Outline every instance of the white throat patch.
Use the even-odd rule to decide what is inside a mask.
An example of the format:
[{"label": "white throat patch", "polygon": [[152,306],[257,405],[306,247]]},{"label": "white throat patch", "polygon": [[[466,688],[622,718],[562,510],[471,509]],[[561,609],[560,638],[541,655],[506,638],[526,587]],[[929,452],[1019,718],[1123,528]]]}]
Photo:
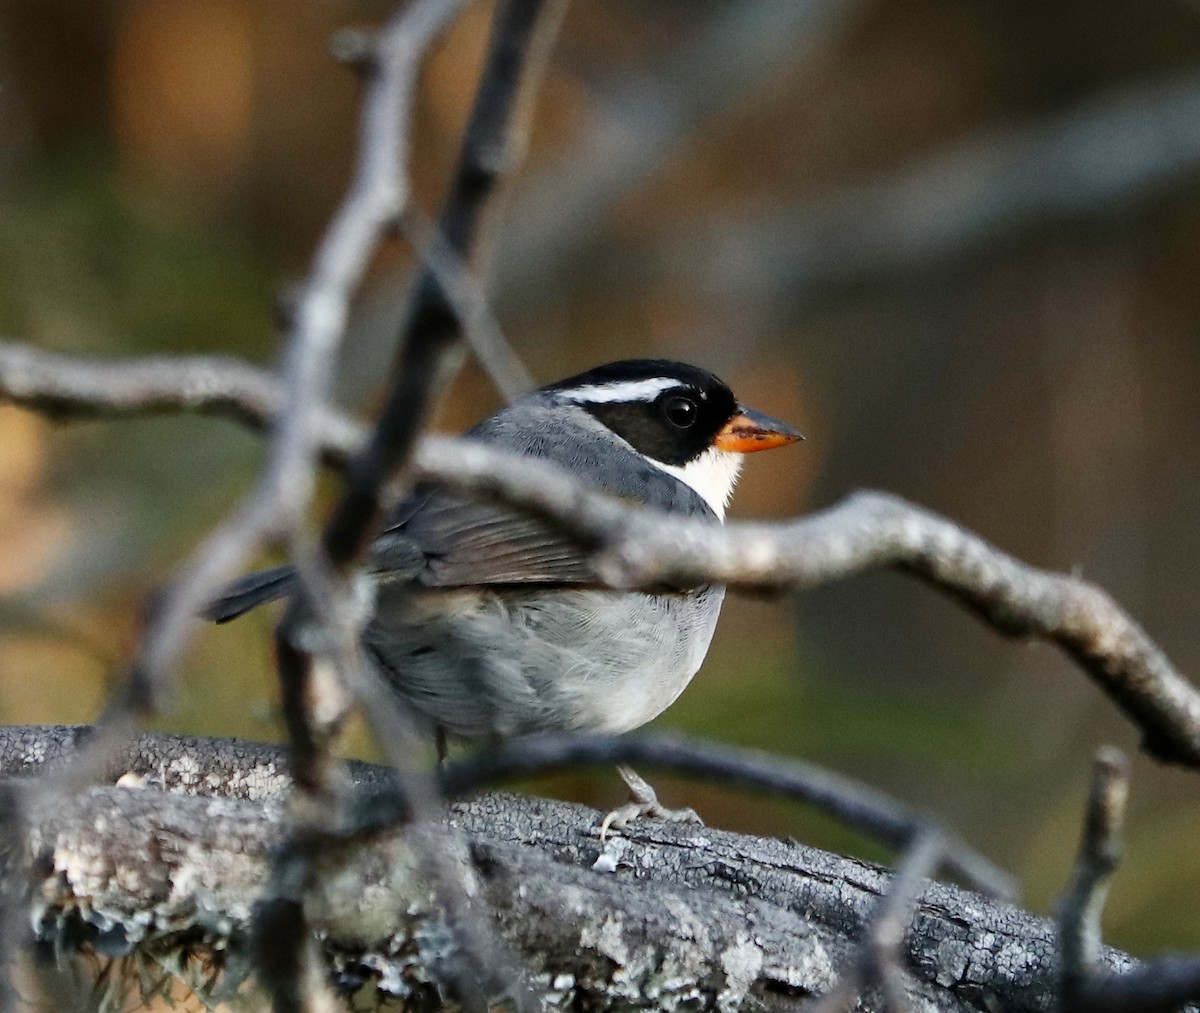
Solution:
[{"label": "white throat patch", "polygon": [[744,454],[730,452],[711,447],[695,459],[682,466],[670,465],[648,458],[649,463],[683,482],[701,496],[714,512],[720,522],[724,522],[726,509],[744,461]]}]

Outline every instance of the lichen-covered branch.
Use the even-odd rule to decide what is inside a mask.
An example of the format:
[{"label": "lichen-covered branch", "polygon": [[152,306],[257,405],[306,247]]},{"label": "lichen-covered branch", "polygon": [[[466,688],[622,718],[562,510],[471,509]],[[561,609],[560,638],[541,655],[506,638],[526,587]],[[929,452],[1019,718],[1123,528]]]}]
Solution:
[{"label": "lichen-covered branch", "polygon": [[[457,868],[472,895],[472,909],[495,926],[547,998],[579,1006],[791,1010],[829,988],[839,970],[850,963],[890,881],[884,869],[790,843],[646,820],[604,846],[610,861],[599,864],[598,812],[544,799],[487,795],[453,805],[448,822],[409,832],[390,831],[325,852],[304,909],[336,987],[378,1000],[392,995],[431,999],[452,973],[457,946],[429,880],[415,873],[431,841]],[[31,813],[27,850],[39,858],[40,936],[67,951],[123,956],[132,971],[140,960],[211,962],[227,989],[252,972],[244,960],[253,905],[264,896],[272,850],[282,839],[281,808],[287,759],[282,749],[232,742],[143,735],[107,774],[127,787],[96,787]],[[912,929],[904,945],[905,995],[916,1010],[1050,1011],[1058,977],[1053,923],[952,887],[930,882],[919,893]],[[79,732],[53,729],[0,729],[0,774],[27,776],[70,756]],[[1105,949],[1100,964],[1113,973],[1134,967],[1129,957]],[[389,776],[378,768],[354,765],[354,779],[376,786]]]}]

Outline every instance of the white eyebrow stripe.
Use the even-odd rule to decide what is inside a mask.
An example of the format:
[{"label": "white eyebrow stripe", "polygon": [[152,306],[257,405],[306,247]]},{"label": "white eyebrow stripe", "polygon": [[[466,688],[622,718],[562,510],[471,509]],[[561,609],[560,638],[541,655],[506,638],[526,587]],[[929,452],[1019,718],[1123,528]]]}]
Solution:
[{"label": "white eyebrow stripe", "polygon": [[561,391],[561,396],[576,403],[598,404],[603,403],[618,403],[650,400],[667,389],[685,386],[681,381],[672,378],[661,377],[649,379],[624,381],[592,385]]}]

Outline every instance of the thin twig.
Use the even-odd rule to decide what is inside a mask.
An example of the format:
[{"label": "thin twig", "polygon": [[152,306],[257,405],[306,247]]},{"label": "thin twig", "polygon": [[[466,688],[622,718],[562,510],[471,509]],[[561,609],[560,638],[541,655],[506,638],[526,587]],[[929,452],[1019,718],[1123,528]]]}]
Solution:
[{"label": "thin twig", "polygon": [[1170,957],[1148,962],[1122,974],[1103,973],[1101,916],[1110,879],[1120,863],[1125,808],[1129,792],[1130,768],[1126,755],[1114,747],[1103,747],[1096,756],[1080,846],[1068,891],[1059,906],[1058,919],[1061,955],[1060,982],[1062,1013],[1154,1013],[1177,1009],[1182,1002],[1200,1000],[1200,956]]},{"label": "thin twig", "polygon": [[1067,1007],[1072,1009],[1070,1000],[1098,963],[1102,939],[1100,919],[1110,878],[1119,864],[1121,852],[1121,835],[1129,790],[1130,764],[1124,753],[1114,747],[1103,747],[1096,755],[1080,847],[1072,875],[1071,887],[1060,905],[1059,916],[1062,968],[1062,988]]},{"label": "thin twig", "polygon": [[[362,556],[378,528],[386,503],[383,490],[407,463],[433,403],[449,377],[464,328],[436,273],[427,266],[420,273],[403,327],[387,399],[366,448],[352,460],[341,496],[324,530],[324,546],[335,568],[344,569]],[[498,9],[477,96],[438,229],[449,250],[469,264],[479,250],[482,219],[499,184],[520,158],[525,142],[517,122],[523,90],[532,88],[545,62],[528,59],[533,52],[544,56],[545,44],[535,29],[550,35],[556,29],[565,5],[563,0],[507,0]]]},{"label": "thin twig", "polygon": [[289,398],[275,438],[274,452],[263,480],[267,486],[278,488],[292,510],[303,509],[311,481],[311,458],[315,437],[311,405],[325,403],[332,382],[334,357],[345,328],[350,300],[380,240],[408,203],[407,148],[416,78],[425,49],[456,16],[464,0],[420,0],[402,7],[375,39],[368,68],[359,143],[359,159],[349,193],[317,250],[311,271],[292,309],[293,324],[287,335],[283,374]]},{"label": "thin twig", "polygon": [[402,217],[400,228],[418,250],[423,264],[436,278],[460,323],[464,339],[484,371],[509,404],[534,387],[533,379],[505,336],[490,308],[486,296],[475,274],[432,224],[426,221],[414,210]]},{"label": "thin twig", "polygon": [[[430,882],[437,884],[439,897],[462,950],[472,958],[452,974],[460,1002],[487,1007],[487,996],[506,995],[518,1012],[540,1008],[521,965],[509,947],[472,908],[452,863],[446,858],[451,851],[444,838],[461,836],[460,831],[445,825],[442,795],[434,776],[419,762],[424,752],[418,729],[402,708],[399,698],[384,684],[355,639],[343,648],[348,653],[340,668],[399,786],[403,805],[411,818],[424,824],[426,846],[419,849]],[[329,841],[336,846],[340,835],[334,834]]]},{"label": "thin twig", "polygon": [[[425,410],[448,378],[464,330],[488,321],[458,265],[477,257],[482,231],[481,222],[502,177],[514,165],[522,146],[522,132],[517,129],[521,95],[537,77],[546,53],[536,40],[557,26],[564,4],[559,0],[502,0],[495,12],[488,51],[459,160],[438,227],[447,249],[443,252],[437,242],[419,273],[400,344],[386,401],[365,447],[350,460],[342,493],[323,532],[323,550],[335,573],[314,581],[304,567],[299,570],[302,592],[291,600],[277,629],[282,697],[293,750],[293,775],[308,797],[311,818],[281,850],[305,870],[297,878],[305,884],[312,872],[307,837],[336,826],[337,815],[323,730],[311,706],[319,664],[335,664],[359,705],[378,725],[396,706],[379,700],[375,685],[363,676],[358,643],[359,627],[346,605],[352,602],[352,586],[345,578],[366,552],[384,510],[384,488],[405,464],[424,423]],[[454,977],[460,1003],[468,1010],[485,1011],[498,969],[487,958],[497,951],[475,927],[459,883],[434,854],[426,856],[460,937],[457,941],[473,960]],[[411,763],[417,736],[401,726],[399,741],[381,737],[381,744],[397,753],[399,785],[410,808],[429,813],[435,798],[430,779],[422,779]],[[295,1008],[291,990],[283,982],[273,994],[277,1013]]]},{"label": "thin twig", "polygon": [[905,938],[913,923],[914,913],[927,882],[935,875],[945,856],[945,843],[940,834],[935,831],[922,834],[908,848],[897,865],[887,892],[880,902],[878,911],[872,919],[865,956],[867,962],[866,979],[876,978],[879,982],[887,1004],[894,1013],[903,1013],[908,1009],[902,968]]},{"label": "thin twig", "polygon": [[1073,1013],[1176,1013],[1185,1002],[1188,1013],[1194,1013],[1196,1004],[1200,1004],[1200,955],[1192,954],[1162,957],[1139,965],[1133,969],[1120,974],[1105,973],[1093,975],[1082,982],[1074,999],[1074,1005],[1065,1008]]},{"label": "thin twig", "polygon": [[414,90],[423,52],[459,11],[464,0],[420,0],[402,7],[377,38],[363,105],[358,163],[348,193],[319,246],[307,278],[293,306],[283,365],[284,406],[273,434],[267,464],[257,484],[242,505],[200,544],[162,599],[135,658],[135,703],[153,707],[159,683],[183,648],[187,632],[196,615],[223,579],[228,579],[264,539],[287,531],[303,517],[312,495],[318,429],[316,409],[326,403],[333,374],[333,358],[343,335],[350,300],[382,235],[407,203],[407,182],[404,170]]},{"label": "thin twig", "polygon": [[1001,896],[1013,896],[1014,886],[1011,878],[969,847],[953,838],[926,817],[874,789],[820,767],[794,759],[785,759],[765,753],[663,734],[648,734],[611,738],[570,735],[548,735],[518,739],[445,768],[439,776],[444,794],[454,797],[490,782],[584,764],[617,764],[657,767],[682,775],[716,779],[808,803],[861,832],[897,850],[904,850],[926,834],[935,834],[943,841],[946,865],[977,888]]}]

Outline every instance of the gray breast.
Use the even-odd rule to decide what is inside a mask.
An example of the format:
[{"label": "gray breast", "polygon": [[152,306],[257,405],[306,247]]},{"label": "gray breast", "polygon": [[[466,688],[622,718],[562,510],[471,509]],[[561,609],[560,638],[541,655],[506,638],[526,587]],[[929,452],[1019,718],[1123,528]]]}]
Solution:
[{"label": "gray breast", "polygon": [[410,586],[384,584],[373,621],[364,635],[365,647],[399,695],[424,719],[461,738],[480,739],[556,731],[619,733],[635,728],[657,716],[678,697],[702,663],[712,637],[725,589],[708,587],[685,593],[661,595],[590,589],[501,590],[495,589],[415,590]]}]

